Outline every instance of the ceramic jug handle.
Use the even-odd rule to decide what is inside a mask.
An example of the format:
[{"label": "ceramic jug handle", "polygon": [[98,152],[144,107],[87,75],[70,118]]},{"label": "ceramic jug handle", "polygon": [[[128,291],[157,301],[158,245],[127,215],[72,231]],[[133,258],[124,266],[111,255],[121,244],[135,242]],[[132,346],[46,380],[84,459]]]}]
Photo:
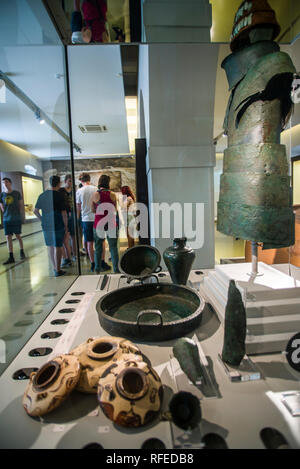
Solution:
[{"label": "ceramic jug handle", "polygon": [[[144,310],[138,313],[137,318],[136,326],[140,326],[139,322],[141,317],[145,315],[153,314],[158,316],[160,319],[160,323],[161,327],[163,324],[163,319],[162,314],[159,310],[149,309],[148,310]],[[149,324],[152,325],[154,324]]]}]

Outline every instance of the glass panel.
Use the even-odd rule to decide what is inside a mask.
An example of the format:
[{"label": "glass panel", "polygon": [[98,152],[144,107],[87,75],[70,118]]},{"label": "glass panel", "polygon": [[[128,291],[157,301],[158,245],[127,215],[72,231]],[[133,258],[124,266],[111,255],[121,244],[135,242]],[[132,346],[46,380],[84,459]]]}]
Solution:
[{"label": "glass panel", "polygon": [[[204,0],[179,2],[175,0],[140,0],[64,0],[63,5],[66,20],[74,31],[73,42],[82,42],[81,27],[90,27],[92,32],[88,40],[92,42],[103,42],[114,43],[118,42],[173,43],[200,43],[204,42],[223,43],[229,43],[234,23],[235,15],[239,12],[236,23],[236,27],[241,28],[238,22],[247,20],[256,24],[260,21],[260,13],[252,12],[252,1],[246,1],[242,4],[242,0]],[[274,9],[280,29],[277,40],[282,43],[291,43],[300,32],[300,7],[299,2],[292,0],[269,0],[269,5]],[[61,18],[63,11],[47,0],[53,15]],[[72,15],[74,11],[81,13],[80,22],[72,20]]]},{"label": "glass panel", "polygon": [[[138,51],[136,47],[113,45],[109,48],[101,46],[88,47],[79,45],[68,49],[70,76],[70,89],[72,108],[72,128],[73,138],[77,145],[74,150],[75,178],[77,189],[78,212],[82,222],[81,227],[83,236],[80,240],[83,253],[88,251],[88,256],[81,256],[81,271],[85,274],[103,271],[109,273],[118,272],[118,259],[122,252],[134,243],[133,239],[127,237],[126,230],[122,224],[126,194],[130,200],[136,199],[135,156],[135,139],[137,135],[137,63]],[[107,241],[101,246],[99,240],[107,237],[107,233],[98,239],[93,229],[95,216],[91,209],[91,199],[98,196],[99,182],[102,175],[110,178],[109,185],[103,184],[101,196],[108,203],[113,199],[117,202],[119,213],[119,228],[118,235],[110,249]],[[62,160],[50,162],[60,176],[64,176],[65,166]]]},{"label": "glass panel", "polygon": [[[1,373],[32,335],[75,279],[78,273],[76,261],[65,269],[65,275],[56,278],[53,263],[48,255],[56,252],[56,272],[61,271],[59,258],[64,237],[63,212],[68,216],[72,213],[62,210],[63,197],[53,187],[46,195],[46,206],[41,200],[38,204],[43,220],[42,224],[35,209],[41,194],[49,188],[51,176],[56,174],[50,162],[52,158],[63,158],[65,163],[65,173],[71,173],[69,128],[68,120],[64,50],[57,33],[42,3],[22,0],[0,2],[0,77],[1,81],[0,118],[0,155],[2,223],[0,229],[0,337],[6,344],[6,363],[0,363]],[[56,201],[56,215],[53,209],[52,199]],[[68,228],[72,230],[71,220]],[[71,240],[65,240],[68,246]]]}]

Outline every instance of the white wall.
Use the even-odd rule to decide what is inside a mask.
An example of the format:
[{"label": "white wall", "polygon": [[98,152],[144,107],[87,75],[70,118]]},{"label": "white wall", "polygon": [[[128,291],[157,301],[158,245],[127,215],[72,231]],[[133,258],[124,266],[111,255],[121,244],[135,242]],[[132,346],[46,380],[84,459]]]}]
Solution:
[{"label": "white wall", "polygon": [[16,146],[2,140],[0,140],[0,172],[9,172],[13,171],[26,173],[25,165],[30,165],[37,170],[37,176],[43,176],[42,167],[40,161],[37,157],[22,149]]}]

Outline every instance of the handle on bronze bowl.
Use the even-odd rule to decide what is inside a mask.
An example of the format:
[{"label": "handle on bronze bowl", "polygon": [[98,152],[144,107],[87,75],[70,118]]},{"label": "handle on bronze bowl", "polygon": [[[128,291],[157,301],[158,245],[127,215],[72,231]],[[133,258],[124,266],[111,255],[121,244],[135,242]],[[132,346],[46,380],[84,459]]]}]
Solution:
[{"label": "handle on bronze bowl", "polygon": [[[141,317],[145,315],[153,314],[158,316],[160,319],[160,326],[163,326],[163,319],[162,314],[159,310],[151,309],[147,309],[149,310],[144,310],[138,313],[137,318],[136,326],[140,326],[139,322]],[[153,325],[152,323],[151,325]]]}]

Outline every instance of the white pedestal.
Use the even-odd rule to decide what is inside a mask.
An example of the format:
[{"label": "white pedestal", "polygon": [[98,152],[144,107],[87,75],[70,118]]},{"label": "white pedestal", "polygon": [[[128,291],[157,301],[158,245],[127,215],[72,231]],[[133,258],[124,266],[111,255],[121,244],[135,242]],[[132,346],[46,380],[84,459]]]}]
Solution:
[{"label": "white pedestal", "polygon": [[264,275],[252,278],[248,275],[251,271],[251,263],[219,265],[205,277],[201,290],[207,302],[214,307],[222,324],[224,324],[229,282],[233,279],[240,290],[246,308],[247,320],[246,354],[252,354],[278,352],[284,351],[289,339],[300,330],[300,282],[269,265],[259,262],[258,267],[259,273]]}]

